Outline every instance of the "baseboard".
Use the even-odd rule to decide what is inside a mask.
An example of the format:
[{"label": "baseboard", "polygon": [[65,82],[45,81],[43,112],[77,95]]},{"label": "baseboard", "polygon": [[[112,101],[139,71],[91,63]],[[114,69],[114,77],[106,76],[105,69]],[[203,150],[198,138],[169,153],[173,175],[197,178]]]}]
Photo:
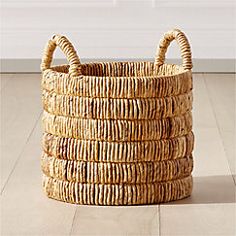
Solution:
[{"label": "baseboard", "polygon": [[[235,67],[236,69],[235,60],[233,59],[193,59],[193,72],[202,73],[235,73]],[[1,64],[1,68],[0,72],[3,73],[36,73],[40,72],[40,66],[41,60],[39,59],[2,59],[0,60]],[[94,61],[151,61],[154,59],[146,59],[148,58],[140,59],[135,59],[127,58],[125,59],[102,59],[98,60],[90,59],[82,59],[80,60],[84,63]],[[182,60],[176,59],[170,59],[166,61],[168,62],[166,63],[176,64],[180,64]],[[54,64],[58,65],[68,63],[63,59],[55,59]]]}]

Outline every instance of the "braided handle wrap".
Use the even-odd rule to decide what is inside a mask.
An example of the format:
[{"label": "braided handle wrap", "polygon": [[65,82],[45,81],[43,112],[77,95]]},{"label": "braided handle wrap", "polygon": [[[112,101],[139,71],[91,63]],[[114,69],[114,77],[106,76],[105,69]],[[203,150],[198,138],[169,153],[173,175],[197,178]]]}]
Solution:
[{"label": "braided handle wrap", "polygon": [[157,49],[157,51],[154,66],[156,68],[164,64],[165,60],[165,55],[168,47],[173,40],[176,40],[180,48],[181,52],[182,61],[182,65],[185,70],[191,70],[193,66],[192,64],[192,60],[191,51],[190,45],[184,33],[178,29],[174,29],[164,34],[164,36],[160,41],[159,46]]},{"label": "braided handle wrap", "polygon": [[41,65],[41,70],[43,71],[47,69],[50,69],[52,60],[53,58],[53,54],[57,46],[60,48],[65,55],[69,63],[69,74],[72,76],[78,76],[82,74],[81,71],[81,65],[80,60],[73,46],[68,39],[64,36],[58,35],[54,35],[51,40],[49,40],[44,50],[44,52]]}]

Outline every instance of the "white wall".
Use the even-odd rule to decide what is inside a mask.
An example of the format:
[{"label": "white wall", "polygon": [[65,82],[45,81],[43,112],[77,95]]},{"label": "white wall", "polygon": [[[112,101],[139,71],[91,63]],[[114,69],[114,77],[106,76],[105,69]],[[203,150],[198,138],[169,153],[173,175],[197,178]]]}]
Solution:
[{"label": "white wall", "polygon": [[[40,58],[46,41],[55,33],[59,33],[64,34],[69,37],[74,44],[81,58],[152,58],[155,54],[156,47],[162,33],[172,28],[177,27],[183,29],[186,33],[191,43],[194,58],[209,58],[220,59],[224,58],[231,59],[235,57],[235,41],[234,0],[183,0],[179,1],[173,0],[134,0],[130,1],[120,0],[23,0],[3,0],[1,16],[2,21],[1,44],[1,57],[4,59],[14,58],[12,59]],[[179,58],[179,52],[176,47],[172,47],[168,54],[169,58]],[[63,54],[57,54],[57,57],[63,57]]]}]

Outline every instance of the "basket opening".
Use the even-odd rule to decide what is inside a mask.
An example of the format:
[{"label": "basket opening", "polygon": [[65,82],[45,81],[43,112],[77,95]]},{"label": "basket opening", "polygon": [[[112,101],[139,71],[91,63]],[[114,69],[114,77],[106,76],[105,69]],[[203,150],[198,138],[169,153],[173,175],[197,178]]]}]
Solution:
[{"label": "basket opening", "polygon": [[[157,75],[158,76],[167,76],[174,75],[185,72],[184,68],[181,66],[177,65],[165,64],[159,67],[158,69],[159,70],[154,73],[154,63],[152,62],[103,62],[105,63],[100,62],[98,63],[93,63],[81,64],[82,74],[86,76],[111,77],[139,77],[146,76],[144,77]],[[68,73],[69,65],[64,65],[62,66],[56,66],[52,68],[54,71],[64,73]]]}]

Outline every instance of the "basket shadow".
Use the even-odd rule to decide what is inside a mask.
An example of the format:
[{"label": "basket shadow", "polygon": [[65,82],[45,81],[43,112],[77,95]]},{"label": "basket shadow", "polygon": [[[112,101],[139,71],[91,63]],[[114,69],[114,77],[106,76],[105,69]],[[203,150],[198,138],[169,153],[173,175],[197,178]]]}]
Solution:
[{"label": "basket shadow", "polygon": [[204,204],[225,203],[232,203],[236,202],[236,197],[235,193],[236,187],[234,181],[233,176],[229,175],[225,176],[211,176],[193,177],[193,182],[194,182],[192,195],[190,197],[180,200],[167,203],[163,204],[166,205],[189,204]]}]

